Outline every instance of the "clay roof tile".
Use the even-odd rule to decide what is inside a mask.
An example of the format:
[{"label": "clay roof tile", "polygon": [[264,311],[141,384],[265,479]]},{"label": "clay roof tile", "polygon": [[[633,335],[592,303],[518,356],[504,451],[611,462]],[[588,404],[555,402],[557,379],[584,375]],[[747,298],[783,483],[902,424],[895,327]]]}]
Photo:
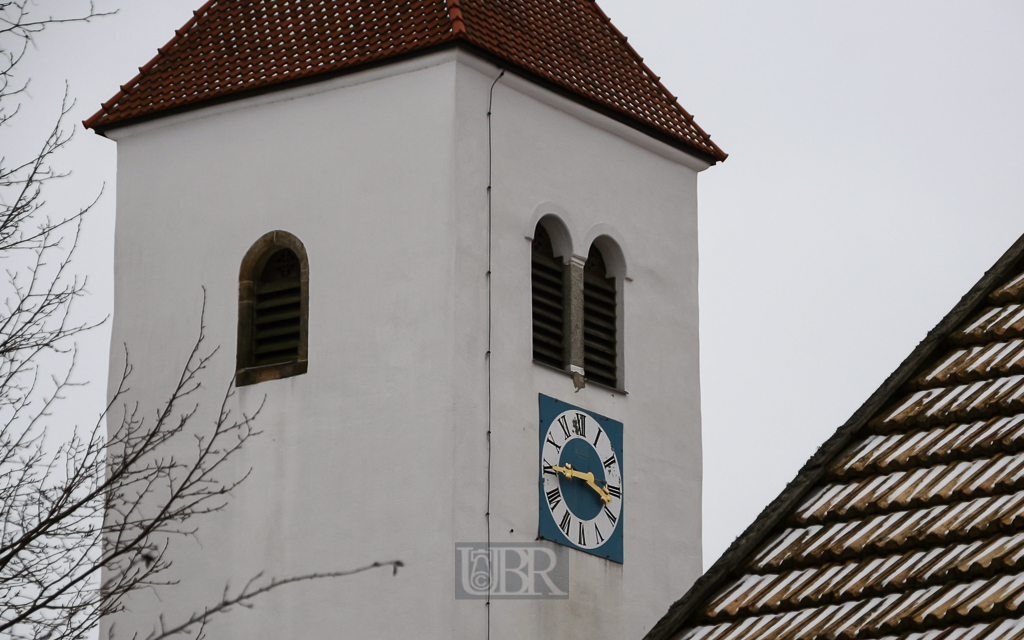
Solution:
[{"label": "clay roof tile", "polygon": [[[711,629],[725,629],[732,640],[806,637],[800,620],[815,619],[814,637],[875,640],[895,631],[902,638],[1004,638],[1002,620],[1007,617],[1024,630],[1024,618],[1016,603],[1024,601],[1024,574],[1020,574],[1024,547],[1024,368],[1019,364],[1024,336],[1024,240],[1023,236],[852,418],[817,453],[788,488],[647,635],[647,640],[700,636]],[[856,621],[843,612],[858,610]]]},{"label": "clay roof tile", "polygon": [[329,77],[371,63],[448,44],[463,43],[501,61],[527,77],[538,79],[617,116],[635,126],[715,162],[728,157],[681,106],[593,0],[308,0],[300,3],[283,0],[209,0],[120,91],[83,124],[98,131],[211,104],[215,100],[241,97],[287,83]]}]

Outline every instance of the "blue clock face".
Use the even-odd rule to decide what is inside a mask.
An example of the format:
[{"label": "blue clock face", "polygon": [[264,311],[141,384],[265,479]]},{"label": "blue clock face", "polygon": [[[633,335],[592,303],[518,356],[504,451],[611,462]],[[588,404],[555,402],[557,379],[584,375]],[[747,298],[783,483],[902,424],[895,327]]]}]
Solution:
[{"label": "blue clock face", "polygon": [[622,563],[623,495],[622,456],[622,423],[541,394],[540,399],[540,537]]}]

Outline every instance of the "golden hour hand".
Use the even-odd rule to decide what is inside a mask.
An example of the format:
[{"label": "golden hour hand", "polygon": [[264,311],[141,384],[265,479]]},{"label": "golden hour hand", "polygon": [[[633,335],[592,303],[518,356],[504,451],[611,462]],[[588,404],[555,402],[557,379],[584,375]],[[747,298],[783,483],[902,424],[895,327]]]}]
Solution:
[{"label": "golden hour hand", "polygon": [[585,481],[588,486],[597,492],[602,502],[606,504],[611,503],[612,499],[609,491],[605,488],[598,486],[595,481],[595,478],[592,472],[581,472],[572,468],[571,464],[567,463],[564,467],[553,465],[552,468],[556,473],[561,473],[568,479],[577,478]]}]

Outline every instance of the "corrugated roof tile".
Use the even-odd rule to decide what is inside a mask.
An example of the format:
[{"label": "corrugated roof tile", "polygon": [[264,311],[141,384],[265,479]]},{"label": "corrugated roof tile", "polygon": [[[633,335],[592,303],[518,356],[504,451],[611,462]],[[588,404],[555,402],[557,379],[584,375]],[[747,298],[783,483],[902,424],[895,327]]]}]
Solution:
[{"label": "corrugated roof tile", "polygon": [[1024,377],[1024,335],[1024,276],[1018,268],[991,285],[990,307],[962,315],[967,319],[948,330],[944,345],[906,377],[901,392],[864,419],[863,429],[830,459],[816,486],[791,506],[784,527],[764,539],[735,570],[734,579],[693,615],[681,638],[713,621],[715,633],[739,640],[846,638],[860,640],[945,640],[1024,639],[1024,623],[1016,614],[1024,605]]}]

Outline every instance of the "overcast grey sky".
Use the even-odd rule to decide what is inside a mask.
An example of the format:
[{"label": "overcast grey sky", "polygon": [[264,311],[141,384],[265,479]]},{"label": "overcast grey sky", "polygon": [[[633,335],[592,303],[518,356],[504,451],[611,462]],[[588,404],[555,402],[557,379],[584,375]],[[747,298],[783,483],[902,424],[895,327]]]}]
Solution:
[{"label": "overcast grey sky", "polygon": [[[784,486],[814,449],[841,425],[1023,230],[1024,42],[1024,2],[922,0],[790,1],[598,0],[618,28],[731,158],[700,175],[701,355],[704,428],[705,566],[709,565]],[[190,16],[203,0],[98,0],[98,7],[121,12],[92,24],[58,27],[44,36],[23,70],[33,78],[20,130],[2,134],[7,156],[42,132],[55,115],[65,80],[78,103],[71,120],[77,124],[117,91]],[[92,295],[79,310],[98,318],[110,313],[115,179],[113,143],[81,130],[60,163],[75,172],[49,199],[55,209],[90,200],[104,181],[108,188],[90,223],[78,265],[89,275]],[[99,331],[83,343],[81,376],[95,381],[77,406],[81,415],[99,410],[105,384],[108,331]],[[81,0],[60,0],[60,6],[84,5]]]}]

